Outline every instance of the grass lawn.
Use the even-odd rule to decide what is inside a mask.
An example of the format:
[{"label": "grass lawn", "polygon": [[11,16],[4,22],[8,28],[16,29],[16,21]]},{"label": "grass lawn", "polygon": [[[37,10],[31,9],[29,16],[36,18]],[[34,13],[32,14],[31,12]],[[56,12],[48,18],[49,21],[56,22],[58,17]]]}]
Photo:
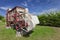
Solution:
[{"label": "grass lawn", "polygon": [[[60,36],[59,32],[56,31],[58,31],[55,27],[43,26],[36,26],[36,28],[35,28],[33,33],[29,35],[31,36],[29,37],[16,37],[16,35],[15,30],[11,29],[7,29],[5,28],[5,24],[2,22],[0,22],[0,40],[60,40],[59,37],[60,37],[59,34]],[[57,34],[58,34],[58,35],[57,36]]]}]

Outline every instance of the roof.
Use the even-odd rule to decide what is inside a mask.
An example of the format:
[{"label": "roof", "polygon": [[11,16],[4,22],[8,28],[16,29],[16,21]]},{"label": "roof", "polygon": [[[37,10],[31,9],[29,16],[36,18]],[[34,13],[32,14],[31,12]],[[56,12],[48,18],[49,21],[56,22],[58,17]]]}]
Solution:
[{"label": "roof", "polygon": [[25,9],[25,8],[18,6],[15,7],[11,10],[7,12],[10,12],[16,9],[17,8]]}]

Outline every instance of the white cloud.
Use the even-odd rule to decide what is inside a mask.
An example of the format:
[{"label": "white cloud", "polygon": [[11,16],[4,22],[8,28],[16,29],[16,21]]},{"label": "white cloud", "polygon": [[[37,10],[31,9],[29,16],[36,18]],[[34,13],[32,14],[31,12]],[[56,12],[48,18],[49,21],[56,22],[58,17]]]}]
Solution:
[{"label": "white cloud", "polygon": [[58,8],[53,8],[45,10],[44,10],[41,12],[32,12],[32,14],[37,15],[39,15],[47,13],[49,14],[50,12],[54,12],[55,13],[59,11]]},{"label": "white cloud", "polygon": [[0,7],[0,9],[6,10],[10,7]]},{"label": "white cloud", "polygon": [[45,10],[40,13],[41,14],[47,13],[59,11],[58,10],[57,8],[50,8],[52,9]]},{"label": "white cloud", "polygon": [[33,12],[30,14],[37,15],[38,15],[37,12]]},{"label": "white cloud", "polygon": [[22,5],[27,7],[28,5],[29,4],[25,1],[26,2],[22,3]]}]

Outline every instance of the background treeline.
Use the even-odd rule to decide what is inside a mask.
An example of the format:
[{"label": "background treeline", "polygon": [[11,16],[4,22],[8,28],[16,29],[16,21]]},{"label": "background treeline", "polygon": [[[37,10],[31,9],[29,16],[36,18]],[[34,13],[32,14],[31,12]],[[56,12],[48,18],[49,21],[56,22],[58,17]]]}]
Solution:
[{"label": "background treeline", "polygon": [[1,22],[5,22],[5,17],[1,15],[0,16],[0,20]]},{"label": "background treeline", "polygon": [[60,27],[60,12],[51,12],[49,13],[45,13],[38,16],[40,23],[39,25],[48,26],[53,26]]},{"label": "background treeline", "polygon": [[[49,12],[51,13],[46,13],[38,15],[38,20],[39,18],[40,24],[38,25],[47,26],[53,26],[60,27],[60,12]],[[5,22],[5,17],[0,15],[0,21]]]}]

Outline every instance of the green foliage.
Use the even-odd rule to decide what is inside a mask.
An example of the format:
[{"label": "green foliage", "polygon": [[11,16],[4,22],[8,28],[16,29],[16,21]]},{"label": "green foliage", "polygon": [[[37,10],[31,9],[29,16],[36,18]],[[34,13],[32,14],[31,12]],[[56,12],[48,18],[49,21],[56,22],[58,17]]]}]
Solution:
[{"label": "green foliage", "polygon": [[5,18],[3,18],[2,21],[5,22]]},{"label": "green foliage", "polygon": [[38,16],[40,23],[40,25],[44,25],[51,26],[60,26],[60,12],[49,12],[51,13],[47,14],[46,13]]},{"label": "green foliage", "polygon": [[0,20],[3,22],[5,22],[5,20],[4,16],[1,16],[0,14]]},{"label": "green foliage", "polygon": [[1,21],[4,17],[0,15],[0,19]]}]

